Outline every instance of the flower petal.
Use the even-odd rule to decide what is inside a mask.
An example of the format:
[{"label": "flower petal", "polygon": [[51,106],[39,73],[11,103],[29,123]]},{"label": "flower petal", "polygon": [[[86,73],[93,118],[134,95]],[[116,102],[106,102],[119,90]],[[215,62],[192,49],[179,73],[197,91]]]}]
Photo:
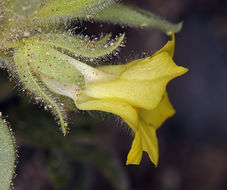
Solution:
[{"label": "flower petal", "polygon": [[139,81],[121,80],[117,80],[115,81],[103,82],[91,84],[86,87],[84,91],[86,95],[96,99],[100,99],[111,100],[116,102],[120,101],[124,101],[124,102],[134,106],[143,108],[148,109],[154,109],[159,103],[165,91],[166,83],[167,85],[167,80],[149,81]]},{"label": "flower petal", "polygon": [[156,132],[154,128],[150,127],[143,122],[140,122],[140,128],[141,132],[142,144],[143,151],[146,151],[148,154],[151,161],[157,166],[159,157],[158,142],[156,135]]},{"label": "flower petal", "polygon": [[141,158],[142,160],[142,154],[143,152],[142,147],[141,136],[141,132],[142,131],[138,130],[135,135],[135,137],[132,144],[131,149],[127,157],[127,160],[126,165],[132,164],[136,164],[136,165],[140,164]]},{"label": "flower petal", "polygon": [[166,92],[158,106],[154,109],[153,110],[149,110],[141,109],[139,112],[139,117],[148,125],[153,127],[157,130],[162,124],[164,121],[170,117],[175,114],[175,111],[169,100],[167,92]]},{"label": "flower petal", "polygon": [[168,77],[169,79],[170,80],[185,73],[187,69],[183,67],[177,66],[167,52],[162,52],[154,56],[145,58],[139,62],[140,63],[134,65],[127,70],[121,75],[121,79],[130,80],[160,80],[164,79]]},{"label": "flower petal", "polygon": [[92,99],[84,102],[80,102],[75,100],[75,103],[79,110],[95,110],[107,112],[112,113],[118,115],[131,127],[134,132],[137,130],[138,122],[138,115],[136,110],[130,105],[124,102],[119,101],[107,100],[94,100]]},{"label": "flower petal", "polygon": [[138,165],[140,163],[142,156],[142,152],[145,151],[147,152],[151,161],[157,166],[158,162],[159,155],[158,154],[158,143],[156,135],[155,129],[146,125],[143,121],[140,121],[138,130],[133,141],[131,149],[128,155],[126,164],[134,164]]}]

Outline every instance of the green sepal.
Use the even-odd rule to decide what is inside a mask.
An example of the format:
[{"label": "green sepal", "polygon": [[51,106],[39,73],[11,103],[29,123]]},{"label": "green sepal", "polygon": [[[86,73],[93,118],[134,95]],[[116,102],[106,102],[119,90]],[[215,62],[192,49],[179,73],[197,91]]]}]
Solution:
[{"label": "green sepal", "polygon": [[95,14],[102,9],[114,2],[114,0],[47,0],[43,5],[38,12],[37,17],[39,18],[46,19],[62,17],[81,18],[81,17],[85,18],[89,18],[90,16]]},{"label": "green sepal", "polygon": [[168,33],[172,31],[176,33],[180,31],[182,27],[182,23],[174,24],[170,23],[167,21],[155,15],[150,12],[130,6],[117,3],[116,3],[102,10],[95,15],[92,19],[95,20],[114,23],[131,26],[142,27],[147,27],[159,29],[163,31]]},{"label": "green sepal", "polygon": [[67,131],[66,130],[67,123],[66,120],[66,115],[64,111],[63,106],[59,100],[50,92],[43,85],[40,81],[34,74],[31,69],[28,57],[24,48],[20,48],[14,52],[14,63],[15,69],[17,73],[18,80],[22,83],[24,87],[28,90],[35,96],[35,100],[39,102],[41,102],[45,104],[45,108],[50,109],[51,111],[59,120],[63,134],[65,135]]},{"label": "green sepal", "polygon": [[78,87],[83,87],[84,85],[84,78],[82,74],[73,66],[72,66],[67,58],[60,52],[50,47],[42,45],[32,44],[27,44],[24,48],[24,54],[27,58],[28,61],[29,59],[29,65],[36,75],[44,75],[49,78],[52,79],[56,80],[60,82],[74,84],[80,86]]},{"label": "green sepal", "polygon": [[96,58],[105,56],[109,54],[118,48],[122,43],[124,39],[125,35],[126,34],[123,34],[113,40],[110,40],[110,35],[107,35],[99,40],[91,40],[87,37],[79,36],[72,36],[64,34],[42,34],[40,35],[36,35],[28,39],[30,42],[39,44],[48,45],[53,47],[57,47],[68,51],[74,54],[74,56],[79,56],[87,58]]},{"label": "green sepal", "polygon": [[15,162],[16,155],[14,147],[14,139],[13,139],[11,131],[1,117],[0,118],[0,189],[3,190],[10,190],[12,182],[13,176],[14,176]]}]

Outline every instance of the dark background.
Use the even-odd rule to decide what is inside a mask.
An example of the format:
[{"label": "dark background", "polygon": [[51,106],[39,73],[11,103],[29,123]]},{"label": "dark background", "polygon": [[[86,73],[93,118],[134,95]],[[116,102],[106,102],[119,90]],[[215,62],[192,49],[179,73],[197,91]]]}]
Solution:
[{"label": "dark background", "polygon": [[[62,136],[51,115],[36,105],[17,88],[13,88],[14,82],[9,83],[6,71],[0,71],[0,109],[11,125],[15,132],[18,154],[18,161],[14,186],[16,190],[21,190],[86,189],[107,189],[150,190],[227,190],[227,184],[227,79],[227,1],[223,0],[128,0],[127,2],[157,14],[173,22],[185,21],[182,31],[176,35],[176,51],[174,59],[177,64],[189,68],[189,72],[182,76],[170,82],[168,86],[168,92],[172,103],[176,110],[176,115],[168,120],[158,131],[160,150],[160,162],[156,169],[145,153],[140,166],[125,166],[126,157],[131,145],[132,137],[127,127],[114,117],[104,114],[96,116],[96,113],[79,113],[71,115],[71,133],[65,137]],[[126,48],[122,49],[117,57],[111,58],[113,62],[127,62],[133,59],[152,54],[166,43],[168,39],[162,32],[155,30],[114,26],[109,24],[85,23],[77,31],[87,28],[83,33],[94,34],[113,32],[115,34],[126,32],[127,39]]]}]

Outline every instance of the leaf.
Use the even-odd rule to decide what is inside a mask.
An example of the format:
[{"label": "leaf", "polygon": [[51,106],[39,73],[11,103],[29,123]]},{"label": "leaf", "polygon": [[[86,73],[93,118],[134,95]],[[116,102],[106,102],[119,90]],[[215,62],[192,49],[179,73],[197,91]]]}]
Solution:
[{"label": "leaf", "polygon": [[5,122],[0,118],[0,189],[3,190],[8,190],[10,189],[14,173],[15,159],[15,154],[13,138],[12,139],[11,133]]},{"label": "leaf", "polygon": [[44,34],[40,35],[37,35],[33,37],[30,38],[29,41],[34,43],[52,46],[52,47],[56,47],[61,48],[75,54],[75,56],[79,56],[89,58],[96,58],[105,56],[109,54],[118,48],[121,44],[124,39],[125,34],[118,36],[120,37],[115,38],[115,41],[109,39],[110,35],[107,35],[101,39],[97,41],[98,40],[90,40],[89,38],[80,36],[73,36],[62,34]]},{"label": "leaf", "polygon": [[25,88],[31,92],[35,96],[35,100],[39,102],[43,102],[45,104],[45,108],[50,109],[53,114],[58,117],[64,136],[66,133],[66,128],[67,124],[66,119],[66,115],[62,106],[63,106],[59,100],[50,92],[45,88],[33,74],[30,67],[29,66],[29,61],[26,56],[25,51],[22,47],[21,49],[16,50],[14,54],[14,59],[15,69],[17,72],[18,77],[20,82],[24,85]]},{"label": "leaf", "polygon": [[133,7],[127,5],[123,5],[118,3],[116,3],[102,10],[95,15],[92,19],[95,20],[114,23],[131,26],[142,27],[142,28],[147,27],[159,29],[166,32],[172,32],[170,31],[178,32],[180,31],[182,27],[182,23],[174,24],[169,23],[169,22],[147,11]]},{"label": "leaf", "polygon": [[61,17],[67,17],[80,18],[78,17],[88,18],[92,15],[94,15],[98,11],[106,7],[115,1],[113,0],[47,0],[38,12],[37,17],[40,18],[47,19]]}]

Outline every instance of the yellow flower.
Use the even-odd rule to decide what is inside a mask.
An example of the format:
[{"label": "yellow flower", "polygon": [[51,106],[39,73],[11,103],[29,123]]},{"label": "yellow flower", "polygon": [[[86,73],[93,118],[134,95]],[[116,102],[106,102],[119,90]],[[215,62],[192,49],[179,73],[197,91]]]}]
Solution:
[{"label": "yellow flower", "polygon": [[82,91],[75,96],[74,100],[77,107],[81,110],[97,110],[112,113],[118,115],[128,124],[135,134],[135,136],[127,160],[127,164],[139,164],[141,160],[143,151],[147,152],[151,161],[157,166],[158,160],[158,144],[156,135],[156,131],[166,119],[174,114],[175,112],[168,98],[166,91],[166,85],[170,80],[187,72],[186,68],[178,66],[172,60],[174,53],[175,40],[173,35],[172,40],[167,43],[164,47],[152,56],[134,61],[124,65],[106,66],[99,67],[96,69],[109,75],[108,81],[103,79],[95,82],[89,82]]}]

